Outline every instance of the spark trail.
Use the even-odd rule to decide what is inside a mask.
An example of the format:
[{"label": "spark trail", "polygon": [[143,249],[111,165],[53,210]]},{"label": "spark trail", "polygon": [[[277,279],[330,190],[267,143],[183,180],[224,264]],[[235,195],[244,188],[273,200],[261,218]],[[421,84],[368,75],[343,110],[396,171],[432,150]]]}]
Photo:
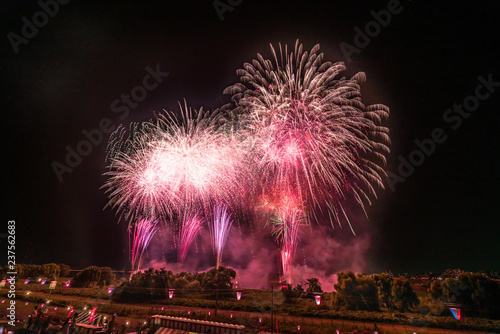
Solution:
[{"label": "spark trail", "polygon": [[150,219],[140,219],[137,223],[129,227],[129,241],[131,244],[131,259],[132,271],[140,270],[142,259],[143,254],[149,245],[152,238],[158,229],[158,221]]},{"label": "spark trail", "polygon": [[201,229],[203,222],[203,220],[198,213],[185,212],[183,219],[180,229],[179,240],[179,261],[183,263],[185,259],[190,246],[193,242]]},{"label": "spark trail", "polygon": [[230,217],[229,213],[227,211],[227,206],[215,206],[213,213],[212,238],[213,245],[216,256],[216,268],[218,269],[220,265],[222,258],[223,250],[225,245],[233,222]]}]

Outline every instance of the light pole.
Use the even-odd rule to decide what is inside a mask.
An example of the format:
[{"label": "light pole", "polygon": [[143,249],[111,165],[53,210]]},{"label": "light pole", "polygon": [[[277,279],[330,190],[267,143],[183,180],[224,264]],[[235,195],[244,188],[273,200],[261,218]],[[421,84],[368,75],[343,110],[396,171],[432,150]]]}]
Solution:
[{"label": "light pole", "polygon": [[217,267],[216,278],[216,283],[215,281],[216,289],[216,299],[215,310],[214,315],[217,316],[218,302],[219,285],[218,284],[218,269]]},{"label": "light pole", "polygon": [[273,316],[274,306],[274,292],[273,290],[274,286],[271,286],[272,303],[271,312],[271,334],[275,333],[273,332],[274,328]]}]

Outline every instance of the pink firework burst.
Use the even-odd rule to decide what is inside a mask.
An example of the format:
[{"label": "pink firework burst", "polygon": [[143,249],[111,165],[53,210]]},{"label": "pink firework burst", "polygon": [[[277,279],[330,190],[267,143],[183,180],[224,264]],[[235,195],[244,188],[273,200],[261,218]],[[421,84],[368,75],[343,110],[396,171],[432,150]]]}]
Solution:
[{"label": "pink firework burst", "polygon": [[[237,71],[241,82],[227,88],[224,92],[232,95],[233,104],[225,107],[243,125],[244,137],[257,167],[257,173],[262,176],[262,193],[291,194],[305,207],[306,223],[317,220],[317,212],[327,212],[333,228],[335,221],[341,226],[341,220],[345,219],[354,234],[351,223],[344,207],[346,201],[352,200],[364,211],[365,202],[370,204],[370,196],[376,196],[376,186],[383,188],[385,156],[388,152],[389,130],[380,124],[388,117],[389,110],[386,106],[378,104],[366,106],[362,103],[360,85],[365,79],[365,74],[361,72],[348,79],[339,74],[346,68],[343,62],[324,62],[318,44],[309,52],[303,50],[303,46],[297,42],[294,51],[289,53],[287,46],[279,46],[279,55],[271,45],[274,60],[264,59],[259,53],[252,63],[245,63],[242,69]],[[284,239],[295,240],[294,233],[281,233],[282,245],[290,245],[295,243]],[[284,265],[289,264],[293,255],[293,247],[284,249]],[[296,225],[282,219],[283,231],[296,229]]]},{"label": "pink firework burst", "polygon": [[339,223],[341,214],[350,223],[343,207],[343,201],[353,198],[363,210],[365,202],[370,203],[370,195],[376,196],[375,186],[383,188],[384,164],[389,142],[388,129],[379,124],[388,117],[389,109],[381,104],[365,106],[361,98],[360,84],[366,79],[362,71],[349,79],[339,76],[346,66],[342,63],[323,62],[323,56],[317,44],[310,52],[303,51],[303,46],[297,42],[293,52],[288,53],[287,47],[283,50],[280,44],[279,56],[271,45],[274,62],[259,55],[250,63],[244,64],[244,68],[237,71],[242,81],[226,89],[225,93],[231,94],[235,104],[231,112],[244,125],[245,139],[252,152],[252,156],[264,180],[263,189],[264,193],[270,190],[293,194],[303,203],[308,203],[308,221],[314,220],[316,209],[327,209],[333,220]]},{"label": "pink firework burst", "polygon": [[181,112],[182,118],[178,119],[173,113],[158,116],[158,123],[145,123],[133,136],[126,152],[118,151],[112,160],[111,170],[105,174],[110,177],[105,185],[109,198],[108,205],[115,208],[129,221],[142,215],[173,218],[173,213],[180,217],[185,207],[197,208],[209,216],[212,206],[217,203],[224,203],[228,205],[237,205],[247,191],[247,168],[245,163],[246,153],[243,146],[228,129],[222,126],[223,120],[217,112],[192,111],[186,107]]}]

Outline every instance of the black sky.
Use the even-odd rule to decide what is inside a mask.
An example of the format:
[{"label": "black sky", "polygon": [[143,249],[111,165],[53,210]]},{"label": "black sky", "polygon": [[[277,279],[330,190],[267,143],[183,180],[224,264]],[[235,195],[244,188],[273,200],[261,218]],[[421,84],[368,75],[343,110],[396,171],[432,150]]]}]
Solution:
[{"label": "black sky", "polygon": [[[73,1],[59,7],[59,12],[15,53],[7,36],[10,31],[21,36],[24,16],[31,20],[42,7],[35,1],[11,1],[1,3],[2,29],[2,157],[3,227],[10,218],[17,221],[17,261],[30,263],[65,262],[77,268],[93,264],[120,268],[127,264],[125,227],[118,223],[111,210],[102,210],[107,200],[100,187],[104,182],[106,138],[60,184],[51,166],[52,161],[64,162],[67,144],[74,148],[83,139],[82,130],[97,128],[102,118],[110,118],[114,125],[150,119],[153,110],[176,109],[177,102],[185,98],[192,107],[217,108],[227,101],[222,89],[237,81],[236,70],[259,53],[270,57],[268,43],[294,43],[298,37],[308,50],[318,43],[329,61],[346,60],[340,48],[342,42],[354,45],[355,27],[362,29],[373,19],[369,11],[386,9],[389,1],[243,1],[221,21],[211,1]],[[433,129],[444,128],[447,138],[404,183],[398,183],[394,192],[385,189],[369,210],[372,241],[368,254],[368,270],[392,270],[398,272],[440,271],[449,268],[500,271],[498,144],[500,86],[454,131],[443,119],[443,114],[456,103],[461,104],[467,96],[474,95],[479,75],[500,82],[498,14],[500,7],[495,0],[448,4],[401,0],[402,9],[359,54],[353,54],[346,73],[366,72],[368,81],[361,89],[366,103],[384,103],[392,109],[389,123],[392,143],[388,169],[397,174],[399,156],[407,158],[416,147],[414,141],[429,138]],[[123,122],[110,108],[111,102],[141,83],[146,72],[144,67],[157,65],[170,74]]]}]

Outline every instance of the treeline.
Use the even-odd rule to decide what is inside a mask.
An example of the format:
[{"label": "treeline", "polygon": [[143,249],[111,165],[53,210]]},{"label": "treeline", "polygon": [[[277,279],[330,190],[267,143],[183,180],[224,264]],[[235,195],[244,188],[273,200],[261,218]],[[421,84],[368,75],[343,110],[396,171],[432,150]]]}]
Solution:
[{"label": "treeline", "polygon": [[[403,312],[415,309],[419,301],[408,280],[403,278],[394,278],[386,274],[364,275],[360,274],[356,275],[352,272],[342,272],[338,274],[338,283],[334,285],[336,292],[332,293],[331,298],[331,307],[335,309],[375,311],[379,311],[381,307],[392,310],[398,310]],[[307,289],[305,289],[299,284],[293,288],[290,284],[283,291],[288,302],[292,302],[294,298],[312,298],[314,294],[322,293],[322,289],[318,279],[316,278],[307,279]]]},{"label": "treeline", "polygon": [[155,270],[151,268],[142,272],[138,272],[131,277],[130,281],[123,284],[114,294],[113,298],[118,301],[139,302],[154,299],[165,299],[169,291],[175,291],[176,295],[190,295],[203,293],[203,297],[211,298],[220,292],[223,300],[225,291],[231,291],[233,287],[233,280],[236,276],[236,272],[232,269],[223,267],[219,267],[219,269],[213,269],[206,272],[195,273],[181,272],[176,274],[163,268],[159,270]]},{"label": "treeline", "polygon": [[[25,278],[44,277],[50,280],[55,280],[60,277],[67,277],[70,273],[71,267],[65,264],[61,264],[50,263],[41,265],[33,264],[16,264],[15,269],[18,278]],[[0,276],[5,277],[8,272],[12,271],[6,266],[1,269]]]},{"label": "treeline", "polygon": [[378,311],[382,307],[391,310],[397,310],[403,312],[414,310],[419,302],[416,294],[410,284],[410,280],[403,278],[395,278],[387,274],[362,275],[360,274],[356,275],[352,272],[338,273],[338,283],[334,285],[337,292],[334,296],[333,302],[336,307],[352,310],[361,310]]},{"label": "treeline", "polygon": [[71,281],[71,287],[78,288],[84,288],[101,287],[113,284],[117,277],[113,273],[111,267],[104,267],[90,266],[79,272],[75,276]]},{"label": "treeline", "polygon": [[443,280],[436,280],[432,282],[428,291],[427,304],[430,312],[436,314],[443,313],[442,309],[447,309],[447,307],[457,307],[461,308],[465,315],[493,318],[500,318],[500,286],[498,282],[488,278],[480,273],[463,273],[454,278],[450,277]]},{"label": "treeline", "polygon": [[[107,285],[111,285],[115,283],[116,277],[113,273],[111,267],[104,267],[90,266],[79,272],[71,279],[70,287],[81,288],[85,288],[102,287]],[[17,277],[22,279],[29,278],[45,278],[48,280],[56,280],[61,277],[68,277],[71,270],[70,266],[63,264],[48,263],[48,264],[39,265],[35,264],[16,264],[15,269],[17,273]],[[2,267],[0,275],[1,277],[5,277],[8,271],[12,271],[7,267]]]},{"label": "treeline", "polygon": [[[329,300],[329,306],[332,310],[377,311],[385,310],[389,311],[410,312],[433,315],[451,315],[449,308],[460,308],[463,316],[491,318],[500,319],[500,284],[480,273],[463,273],[455,277],[450,277],[443,280],[434,280],[426,291],[417,296],[411,284],[409,279],[383,274],[366,275],[349,272],[340,272],[338,276],[338,282],[334,286],[336,291],[331,294],[326,294]],[[322,289],[317,279],[313,278],[308,280],[306,291],[300,284],[293,288],[289,285],[283,292],[288,303],[297,303],[296,298],[313,298],[314,293],[320,293]]]}]

